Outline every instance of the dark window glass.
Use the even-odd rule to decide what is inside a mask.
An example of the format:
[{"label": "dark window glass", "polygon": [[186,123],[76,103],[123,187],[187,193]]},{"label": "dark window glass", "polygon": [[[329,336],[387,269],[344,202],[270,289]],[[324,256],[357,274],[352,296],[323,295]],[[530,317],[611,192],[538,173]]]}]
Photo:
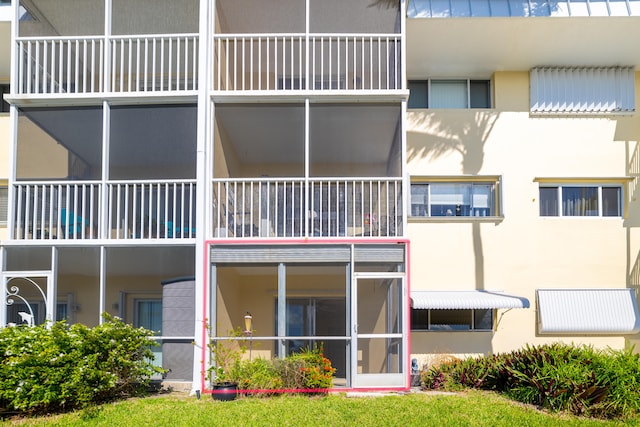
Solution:
[{"label": "dark window glass", "polygon": [[429,310],[419,309],[411,309],[411,330],[429,330],[428,322],[428,318]]},{"label": "dark window glass", "polygon": [[467,330],[471,330],[471,320],[472,310],[451,310],[443,309],[441,310],[430,310],[431,313],[430,330],[449,330],[454,331]]},{"label": "dark window glass", "polygon": [[10,108],[9,107],[9,103],[4,100],[4,98],[5,94],[9,95],[10,89],[10,85],[0,84],[0,112],[9,112]]},{"label": "dark window glass", "polygon": [[493,330],[493,309],[474,309],[474,329],[479,330]]},{"label": "dark window glass", "polygon": [[602,187],[602,216],[621,216],[621,202],[620,204],[621,196],[620,198],[621,191],[620,187]]},{"label": "dark window glass", "polygon": [[410,96],[408,102],[408,108],[428,108],[428,82],[425,80],[418,81],[408,81],[408,87],[410,91]]},{"label": "dark window glass", "polygon": [[490,108],[490,85],[488,80],[470,80],[470,108]]},{"label": "dark window glass", "polygon": [[559,216],[558,205],[558,196],[557,198],[558,187],[540,187],[540,196],[539,200],[540,208],[540,216]]}]

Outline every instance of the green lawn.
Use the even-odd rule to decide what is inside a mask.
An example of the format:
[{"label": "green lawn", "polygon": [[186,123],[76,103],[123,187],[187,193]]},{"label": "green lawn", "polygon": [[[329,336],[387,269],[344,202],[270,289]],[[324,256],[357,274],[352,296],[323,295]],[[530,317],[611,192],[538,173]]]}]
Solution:
[{"label": "green lawn", "polygon": [[200,400],[177,393],[115,403],[68,414],[19,420],[5,420],[1,425],[42,426],[204,426],[394,426],[591,426],[640,425],[640,420],[634,420],[627,423],[579,419],[574,417],[550,414],[512,402],[495,394],[474,391],[453,395],[442,395],[418,393],[405,395],[390,395],[379,397],[348,398],[341,394],[334,394],[324,397],[311,397],[290,395],[270,398],[243,398],[230,402],[214,402],[209,395]]}]

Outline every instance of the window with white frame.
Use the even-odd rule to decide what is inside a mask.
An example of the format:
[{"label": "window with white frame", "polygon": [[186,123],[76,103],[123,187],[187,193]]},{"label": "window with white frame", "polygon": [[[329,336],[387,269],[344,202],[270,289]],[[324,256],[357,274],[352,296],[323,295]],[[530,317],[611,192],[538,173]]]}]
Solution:
[{"label": "window with white frame", "polygon": [[493,331],[494,309],[411,309],[411,330],[418,331]]},{"label": "window with white frame", "polygon": [[8,186],[0,184],[0,227],[7,226],[8,198]]},{"label": "window with white frame", "polygon": [[421,180],[415,179],[411,184],[411,192],[410,196],[412,217],[441,217],[446,216],[469,217],[491,217],[499,215],[496,200],[496,190],[498,186],[498,179],[483,181],[454,181],[450,182]]},{"label": "window with white frame", "polygon": [[490,84],[490,80],[452,79],[431,79],[429,80],[410,80],[408,84],[410,95],[408,102],[408,108],[428,108],[457,109],[480,108],[491,108]]},{"label": "window with white frame", "polygon": [[623,212],[622,199],[622,185],[609,184],[605,185],[589,184],[581,185],[577,184],[563,185],[541,184],[539,190],[540,217],[554,216],[580,217],[584,216],[593,217],[621,217]]},{"label": "window with white frame", "polygon": [[635,111],[635,71],[633,67],[537,67],[530,70],[530,110],[532,114],[571,114],[628,114]]}]

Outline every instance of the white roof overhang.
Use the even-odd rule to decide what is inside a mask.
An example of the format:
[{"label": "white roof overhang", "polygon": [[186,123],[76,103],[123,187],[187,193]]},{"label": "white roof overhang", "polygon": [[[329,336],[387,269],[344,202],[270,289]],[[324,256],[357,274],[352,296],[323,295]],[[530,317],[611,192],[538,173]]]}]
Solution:
[{"label": "white roof overhang", "polygon": [[415,309],[493,309],[528,308],[530,305],[528,299],[517,296],[509,295],[499,291],[473,290],[475,291],[411,291],[411,306]]},{"label": "white roof overhang", "polygon": [[634,289],[537,289],[538,317],[538,326],[540,334],[634,334],[640,332],[640,316]]}]

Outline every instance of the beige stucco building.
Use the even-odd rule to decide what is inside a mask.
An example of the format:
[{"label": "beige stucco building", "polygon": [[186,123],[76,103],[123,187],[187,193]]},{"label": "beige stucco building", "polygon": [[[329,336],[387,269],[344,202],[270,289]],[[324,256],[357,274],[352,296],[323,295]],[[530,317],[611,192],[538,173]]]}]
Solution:
[{"label": "beige stucco building", "polygon": [[6,226],[0,225],[1,251],[0,325],[61,320],[96,325],[104,311],[158,332],[157,362],[169,370],[166,380],[190,382],[193,390],[209,391],[204,373],[212,361],[205,348],[208,341],[231,339],[249,311],[253,322],[246,334],[253,357],[282,357],[305,346],[320,344],[337,369],[336,385],[345,388],[408,389],[411,370],[446,355],[464,356],[495,353],[557,340],[617,348],[634,345],[640,325],[637,303],[640,204],[635,197],[640,119],[637,113],[640,55],[632,42],[640,37],[640,0],[571,1],[295,0],[205,0],[86,0],[0,0],[0,84],[6,101],[0,113],[0,189],[5,188]]}]

